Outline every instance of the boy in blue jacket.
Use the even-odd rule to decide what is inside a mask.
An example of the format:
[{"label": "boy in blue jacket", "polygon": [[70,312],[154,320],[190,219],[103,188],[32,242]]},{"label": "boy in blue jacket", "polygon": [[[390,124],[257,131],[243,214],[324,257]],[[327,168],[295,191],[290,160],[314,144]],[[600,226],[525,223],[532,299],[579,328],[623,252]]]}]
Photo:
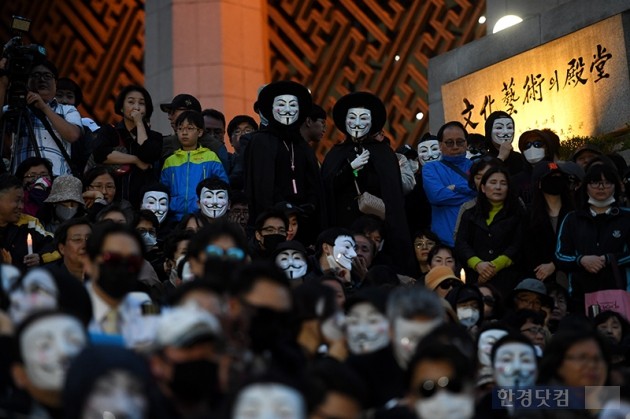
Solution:
[{"label": "boy in blue jacket", "polygon": [[211,150],[199,145],[198,141],[204,131],[204,121],[201,113],[189,110],[184,112],[177,118],[175,125],[178,139],[181,147],[172,155],[166,159],[162,169],[160,182],[169,187],[171,191],[171,198],[169,206],[169,216],[176,221],[181,220],[184,215],[198,211],[196,185],[204,179],[211,177],[217,177],[224,181],[229,182],[226,172],[218,156]]}]

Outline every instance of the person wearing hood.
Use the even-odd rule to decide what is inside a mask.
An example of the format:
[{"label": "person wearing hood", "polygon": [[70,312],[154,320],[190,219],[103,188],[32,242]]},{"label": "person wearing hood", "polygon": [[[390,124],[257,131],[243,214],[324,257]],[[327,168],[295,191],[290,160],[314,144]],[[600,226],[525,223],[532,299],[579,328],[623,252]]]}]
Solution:
[{"label": "person wearing hood", "polygon": [[486,146],[488,154],[503,161],[508,169],[511,177],[524,170],[525,158],[513,149],[513,144],[515,129],[514,119],[507,113],[503,111],[495,111],[490,114],[486,120],[485,125],[485,130]]},{"label": "person wearing hood", "polygon": [[467,133],[463,125],[455,120],[442,125],[437,135],[439,145],[442,152],[442,160],[431,162],[423,166],[422,172],[424,188],[432,209],[431,217],[432,221],[431,230],[437,234],[441,242],[453,247],[455,241],[453,235],[460,206],[475,197],[475,191],[471,189],[468,183],[468,174],[473,163],[466,158]]},{"label": "person wearing hood", "polygon": [[44,225],[47,231],[54,233],[61,223],[75,217],[80,217],[84,214],[85,203],[82,197],[82,192],[83,186],[81,180],[71,175],[63,175],[58,177],[53,181],[50,193],[44,202],[43,215],[39,217]]},{"label": "person wearing hood", "polygon": [[454,288],[447,294],[445,298],[451,305],[456,312],[460,324],[470,331],[474,336],[484,319],[483,316],[484,312],[483,307],[483,296],[476,286],[468,284],[463,284]]},{"label": "person wearing hood", "polygon": [[303,209],[306,215],[313,215],[313,222],[319,222],[314,215],[324,213],[321,185],[318,162],[314,152],[303,139],[300,134],[300,128],[310,112],[312,105],[312,98],[307,88],[298,83],[290,81],[278,81],[266,85],[259,93],[257,106],[269,125],[249,135],[251,139],[244,150],[244,168],[245,190],[249,199],[249,224],[253,225],[259,215],[279,202],[285,201]]},{"label": "person wearing hood", "polygon": [[338,100],[333,109],[333,119],[338,130],[345,134],[345,141],[334,146],[327,154],[322,165],[322,173],[329,211],[330,226],[348,227],[363,214],[359,208],[357,197],[366,192],[381,200],[385,208],[384,221],[387,239],[382,251],[389,256],[396,267],[404,273],[415,272],[415,266],[412,266],[411,239],[404,210],[404,198],[399,164],[395,154],[387,141],[378,141],[375,135],[383,129],[387,119],[386,109],[383,103],[377,96],[367,92],[355,92],[347,95]]},{"label": "person wearing hood", "polygon": [[527,208],[531,207],[534,195],[538,186],[533,178],[533,172],[538,165],[555,161],[558,150],[555,141],[551,138],[549,133],[541,130],[529,130],[520,135],[518,142],[518,147],[525,161],[523,163],[523,170],[513,175],[512,176],[515,187],[520,198],[525,204]]}]

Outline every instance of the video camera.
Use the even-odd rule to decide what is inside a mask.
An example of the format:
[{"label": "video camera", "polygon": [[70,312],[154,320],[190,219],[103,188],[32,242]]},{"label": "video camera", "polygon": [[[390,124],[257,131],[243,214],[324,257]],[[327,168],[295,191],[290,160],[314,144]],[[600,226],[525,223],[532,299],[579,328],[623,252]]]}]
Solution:
[{"label": "video camera", "polygon": [[29,32],[31,20],[18,16],[13,16],[11,25],[13,32],[17,34],[5,44],[2,54],[2,58],[7,58],[7,63],[4,72],[9,78],[9,85],[7,91],[7,104],[9,110],[18,109],[23,109],[27,107],[26,97],[28,90],[28,80],[36,57],[46,55],[45,48],[37,44],[25,45],[22,41],[22,36]]}]

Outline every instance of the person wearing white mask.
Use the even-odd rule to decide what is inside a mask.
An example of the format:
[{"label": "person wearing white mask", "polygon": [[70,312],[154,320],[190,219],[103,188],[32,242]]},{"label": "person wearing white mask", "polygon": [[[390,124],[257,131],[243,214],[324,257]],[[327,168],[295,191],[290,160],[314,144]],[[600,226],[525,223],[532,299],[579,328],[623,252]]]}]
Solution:
[{"label": "person wearing white mask", "polygon": [[230,189],[228,184],[221,179],[216,177],[212,177],[203,180],[197,185],[196,189],[198,200],[198,205],[202,215],[208,222],[212,222],[218,219],[226,216],[230,207]]},{"label": "person wearing white mask", "polygon": [[515,131],[515,125],[513,117],[504,111],[495,111],[490,114],[486,120],[485,125],[486,148],[488,149],[488,154],[505,162],[505,164],[511,176],[523,171],[525,163],[524,156],[514,150],[513,143]]},{"label": "person wearing white mask", "polygon": [[287,277],[291,282],[292,286],[296,286],[302,283],[303,277],[307,274],[308,268],[308,261],[306,251],[303,245],[299,242],[291,240],[279,244],[274,252],[274,260],[277,266],[282,269]]},{"label": "person wearing white mask", "polygon": [[164,185],[158,183],[149,185],[143,188],[142,199],[140,210],[151,210],[156,216],[160,225],[162,225],[166,219],[169,210],[170,196],[168,188]]}]

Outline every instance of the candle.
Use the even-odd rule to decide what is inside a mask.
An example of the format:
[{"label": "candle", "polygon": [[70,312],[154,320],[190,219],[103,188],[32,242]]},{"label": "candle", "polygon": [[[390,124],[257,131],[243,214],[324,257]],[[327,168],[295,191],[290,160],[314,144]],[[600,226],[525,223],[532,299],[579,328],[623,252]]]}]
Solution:
[{"label": "candle", "polygon": [[465,282],[466,284],[466,277],[465,270],[462,268],[460,271],[460,278],[464,284]]},{"label": "candle", "polygon": [[28,233],[27,235],[27,239],[28,255],[33,254],[33,244],[32,237],[30,233]]}]

